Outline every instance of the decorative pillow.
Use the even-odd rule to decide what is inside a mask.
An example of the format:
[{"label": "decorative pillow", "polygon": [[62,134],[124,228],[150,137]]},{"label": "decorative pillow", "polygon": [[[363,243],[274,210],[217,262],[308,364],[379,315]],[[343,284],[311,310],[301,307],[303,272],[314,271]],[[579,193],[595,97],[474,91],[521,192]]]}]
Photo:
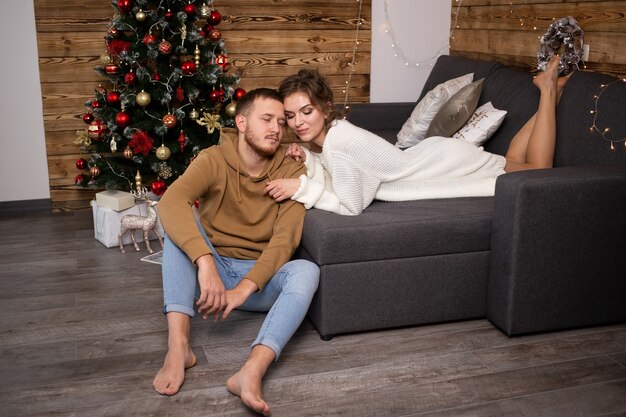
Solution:
[{"label": "decorative pillow", "polygon": [[505,117],[507,111],[494,108],[491,102],[488,102],[479,107],[463,127],[453,135],[453,138],[460,139],[478,146],[482,146],[493,134],[498,129]]},{"label": "decorative pillow", "polygon": [[482,87],[484,82],[483,78],[464,87],[448,100],[437,113],[430,124],[426,133],[426,137],[437,136],[450,137],[464,125],[472,115],[477,106],[482,91]]},{"label": "decorative pillow", "polygon": [[403,148],[407,148],[418,143],[423,139],[430,124],[436,114],[443,105],[457,92],[462,88],[472,82],[473,78],[473,72],[447,81],[438,85],[427,93],[418,103],[398,134],[396,146]]}]

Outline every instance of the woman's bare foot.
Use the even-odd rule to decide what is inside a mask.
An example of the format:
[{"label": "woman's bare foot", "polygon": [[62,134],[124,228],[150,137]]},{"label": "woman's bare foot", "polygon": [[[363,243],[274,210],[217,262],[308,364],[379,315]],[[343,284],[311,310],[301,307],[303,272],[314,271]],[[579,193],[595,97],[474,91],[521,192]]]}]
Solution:
[{"label": "woman's bare foot", "polygon": [[184,382],[185,374],[185,370],[194,366],[197,362],[196,357],[189,344],[181,343],[180,346],[170,347],[167,353],[162,367],[153,380],[153,387],[159,394],[166,395],[173,395],[177,393]]},{"label": "woman's bare foot", "polygon": [[546,67],[545,71],[540,72],[534,77],[533,82],[541,91],[549,92],[553,90],[554,93],[557,93],[558,89],[558,66],[560,61],[560,57],[558,55],[554,55],[548,63]]},{"label": "woman's bare foot", "polygon": [[228,379],[226,385],[228,390],[234,395],[239,396],[244,404],[256,412],[265,416],[270,416],[270,408],[263,398],[262,389],[262,379],[263,375],[244,365],[239,371]]}]

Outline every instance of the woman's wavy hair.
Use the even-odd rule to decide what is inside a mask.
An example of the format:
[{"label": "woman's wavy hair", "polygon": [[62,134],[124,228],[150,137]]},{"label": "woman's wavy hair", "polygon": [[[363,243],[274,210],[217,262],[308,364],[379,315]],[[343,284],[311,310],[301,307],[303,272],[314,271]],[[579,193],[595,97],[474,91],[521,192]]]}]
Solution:
[{"label": "woman's wavy hair", "polygon": [[325,122],[326,129],[328,129],[329,125],[335,120],[344,118],[344,114],[335,107],[332,90],[326,78],[315,69],[302,69],[297,73],[283,79],[278,89],[279,93],[284,100],[288,96],[300,92],[307,95],[315,107],[328,116]]}]

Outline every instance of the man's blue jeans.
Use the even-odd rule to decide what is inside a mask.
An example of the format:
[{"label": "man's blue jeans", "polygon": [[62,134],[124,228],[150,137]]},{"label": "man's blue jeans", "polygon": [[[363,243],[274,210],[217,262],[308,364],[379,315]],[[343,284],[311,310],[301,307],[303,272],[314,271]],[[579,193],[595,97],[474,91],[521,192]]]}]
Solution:
[{"label": "man's blue jeans", "polygon": [[[289,340],[303,321],[319,282],[319,267],[313,263],[305,260],[293,260],[283,265],[260,292],[254,293],[238,309],[248,311],[268,312],[258,335],[252,346],[261,344],[273,350],[277,360]],[[164,296],[164,313],[179,312],[193,317],[195,313],[194,306],[199,289],[197,278],[197,268],[184,253],[166,235],[163,253],[162,273]],[[214,249],[204,231],[201,229],[202,234],[212,251],[219,274],[226,290],[234,288],[245,276],[254,264],[255,260],[242,260],[220,256]]]}]

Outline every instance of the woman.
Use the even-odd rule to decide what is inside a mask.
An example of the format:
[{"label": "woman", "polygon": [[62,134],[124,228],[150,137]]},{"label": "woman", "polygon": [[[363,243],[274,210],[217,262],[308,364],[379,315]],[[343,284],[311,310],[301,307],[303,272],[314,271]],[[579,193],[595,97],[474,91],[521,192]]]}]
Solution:
[{"label": "woman", "polygon": [[290,198],[302,203],[308,208],[312,207],[345,215],[358,215],[375,199],[386,201],[403,201],[415,199],[490,196],[494,194],[496,177],[507,172],[552,167],[556,137],[556,105],[566,77],[558,78],[559,56],[554,56],[545,71],[535,77],[534,82],[541,92],[538,109],[511,141],[506,156],[495,155],[461,140],[442,137],[430,137],[403,151],[381,138],[344,120],[334,107],[332,91],[326,79],[314,70],[302,70],[282,81],[279,90],[284,100],[286,120],[289,126],[303,142],[315,144],[322,149],[322,153],[313,153],[295,144],[291,145],[288,154],[305,162],[308,174],[297,179],[274,180],[267,183],[266,192],[278,202]]}]

